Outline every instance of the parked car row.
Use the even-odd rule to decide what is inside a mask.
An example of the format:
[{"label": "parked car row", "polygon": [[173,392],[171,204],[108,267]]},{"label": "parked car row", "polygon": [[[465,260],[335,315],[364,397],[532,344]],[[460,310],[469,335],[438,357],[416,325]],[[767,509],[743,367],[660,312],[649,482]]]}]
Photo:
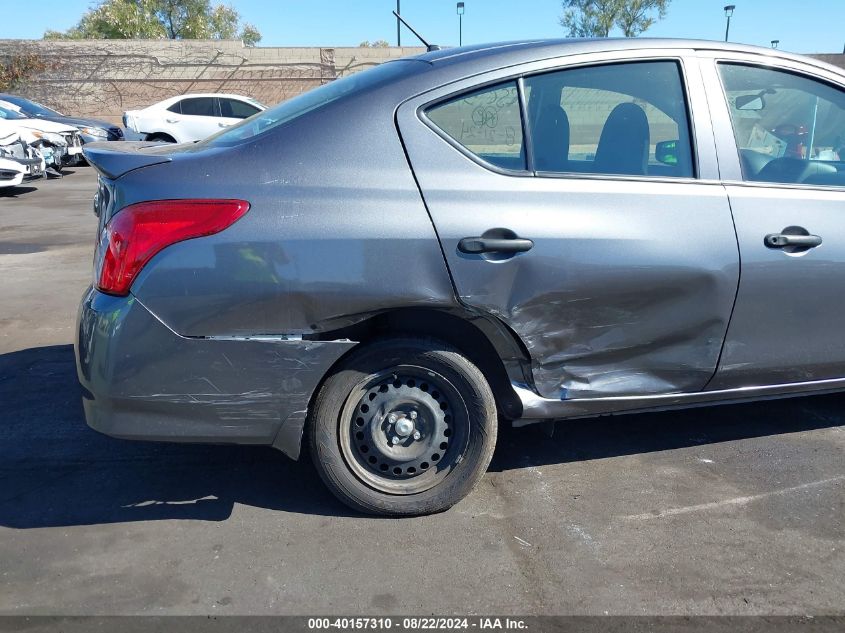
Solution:
[{"label": "parked car row", "polygon": [[66,116],[45,106],[16,95],[0,94],[0,187],[10,187],[19,185],[25,181],[46,177],[60,177],[63,167],[83,163],[82,148],[84,143],[107,140],[124,140],[121,128],[103,121]]},{"label": "parked car row", "polygon": [[59,123],[30,118],[13,108],[6,102],[0,101],[0,129],[11,134],[15,134],[30,146],[38,150],[44,159],[47,168],[59,173],[64,166],[79,163],[82,159],[82,140],[79,132],[76,128]]},{"label": "parked car row", "polygon": [[117,141],[125,139],[121,127],[101,120],[68,116],[46,106],[19,96],[7,94],[0,94],[0,105],[17,111],[26,117],[63,124],[78,129],[84,144],[97,141]]},{"label": "parked car row", "polygon": [[[82,148],[85,143],[126,140],[121,127],[100,120],[68,116],[41,104],[16,95],[0,93],[0,187],[16,186],[25,180],[44,177],[60,177],[64,167],[84,162]],[[196,142],[268,108],[252,98],[231,94],[201,93],[172,97],[143,109],[124,112],[123,125],[146,141],[176,143]]]}]

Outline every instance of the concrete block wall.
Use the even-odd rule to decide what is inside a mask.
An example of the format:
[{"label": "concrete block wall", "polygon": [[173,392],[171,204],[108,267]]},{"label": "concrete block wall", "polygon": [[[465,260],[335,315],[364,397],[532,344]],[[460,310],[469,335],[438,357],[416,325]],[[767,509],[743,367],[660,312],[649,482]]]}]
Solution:
[{"label": "concrete block wall", "polygon": [[35,54],[46,63],[46,69],[28,78],[14,91],[68,114],[95,117],[118,123],[124,111],[142,108],[168,97],[191,92],[229,92],[253,97],[270,106],[339,77],[368,68],[388,60],[421,53],[425,50],[417,47],[369,48],[331,48],[245,47],[241,41],[223,40],[88,40],[78,41],[0,40],[0,60],[23,54]]},{"label": "concrete block wall", "polygon": [[816,54],[811,56],[829,64],[836,66],[840,68],[845,69],[845,54]]}]

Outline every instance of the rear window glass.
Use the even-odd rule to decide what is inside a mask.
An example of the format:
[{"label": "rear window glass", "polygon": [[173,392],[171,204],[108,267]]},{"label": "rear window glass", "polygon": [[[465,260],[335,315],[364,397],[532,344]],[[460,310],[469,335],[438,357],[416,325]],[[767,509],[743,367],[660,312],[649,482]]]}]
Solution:
[{"label": "rear window glass", "polygon": [[218,146],[233,145],[266,132],[345,97],[350,96],[387,83],[426,68],[427,64],[411,60],[398,60],[384,63],[373,68],[338,79],[290,99],[246,119],[196,144],[196,146]]},{"label": "rear window glass", "polygon": [[501,168],[521,171],[526,169],[519,96],[516,82],[510,81],[466,94],[429,108],[426,113],[430,121],[449,137],[473,154],[491,164]]}]

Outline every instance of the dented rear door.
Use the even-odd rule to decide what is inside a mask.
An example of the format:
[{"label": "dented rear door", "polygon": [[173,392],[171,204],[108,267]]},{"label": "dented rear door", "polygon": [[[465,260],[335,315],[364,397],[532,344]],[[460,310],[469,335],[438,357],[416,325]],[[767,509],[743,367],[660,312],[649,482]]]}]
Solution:
[{"label": "dented rear door", "polygon": [[[569,399],[701,391],[713,375],[718,362],[737,289],[740,259],[727,196],[719,182],[711,124],[696,59],[639,50],[635,54],[589,55],[544,61],[470,78],[405,103],[398,112],[398,123],[415,175],[437,231],[461,302],[499,317],[519,335],[531,354],[535,387],[543,397]],[[523,139],[525,121],[564,143],[560,122],[543,107],[529,107],[530,87],[540,89],[526,78],[561,69],[666,60],[677,65],[682,95],[691,114],[693,177],[675,177],[650,164],[657,174],[613,176],[565,172],[597,160],[578,136],[590,136],[583,129],[591,120],[601,128],[610,113],[597,111],[596,103],[566,104],[567,86],[559,98],[570,111],[569,165],[561,164],[560,173],[535,172],[538,163],[553,172],[555,160],[533,155],[534,148]],[[467,106],[449,115],[431,110],[432,105],[453,102],[456,96]],[[661,120],[654,112],[649,162],[653,164]],[[466,251],[505,244],[503,252],[474,253]],[[467,147],[484,147],[488,153],[480,157]],[[572,79],[582,90],[589,76]],[[604,146],[602,160],[615,160]],[[640,99],[629,99],[647,110]]]}]

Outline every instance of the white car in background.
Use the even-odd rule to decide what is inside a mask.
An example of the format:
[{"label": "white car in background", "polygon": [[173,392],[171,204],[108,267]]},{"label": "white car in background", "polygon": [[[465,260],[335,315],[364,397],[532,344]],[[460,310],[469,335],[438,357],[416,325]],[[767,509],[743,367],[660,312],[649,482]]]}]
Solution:
[{"label": "white car in background", "polygon": [[41,154],[26,141],[36,138],[24,130],[19,130],[5,121],[0,120],[0,187],[10,187],[18,185],[25,180],[39,178],[45,175],[45,160]]},{"label": "white car in background", "polygon": [[0,118],[3,122],[3,130],[14,129],[20,132],[25,141],[37,149],[44,157],[48,165],[60,171],[63,166],[80,163],[82,159],[82,138],[77,128],[63,124],[45,120],[28,117],[20,112],[18,108],[10,103],[0,100]]},{"label": "white car in background", "polygon": [[126,111],[123,116],[124,127],[143,135],[145,140],[182,143],[199,141],[241,120],[267,109],[264,105],[251,98],[230,94],[186,94],[164,100],[141,110]]}]

